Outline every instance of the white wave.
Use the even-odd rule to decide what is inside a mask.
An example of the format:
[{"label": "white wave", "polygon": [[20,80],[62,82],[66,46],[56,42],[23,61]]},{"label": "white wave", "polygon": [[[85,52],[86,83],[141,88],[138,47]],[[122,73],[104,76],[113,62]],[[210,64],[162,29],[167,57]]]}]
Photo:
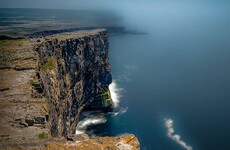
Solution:
[{"label": "white wave", "polygon": [[[76,131],[75,133],[77,134],[81,134],[84,133],[87,128],[88,127],[94,125],[106,123],[106,114],[102,113],[98,114],[99,113],[97,112],[88,111],[88,112],[81,113],[85,118],[77,124]],[[109,89],[111,94],[111,97],[115,105],[116,108],[119,104],[122,90],[123,90],[122,88],[118,88],[116,81],[112,80],[114,81],[109,85]],[[122,108],[117,112],[109,112],[114,116],[115,116],[119,114],[122,114],[126,112],[128,108]],[[97,114],[95,114],[96,112]]]},{"label": "white wave", "polygon": [[94,125],[96,125],[106,123],[107,120],[106,120],[105,116],[101,115],[91,115],[93,116],[89,116],[84,119],[77,124],[79,125],[77,125],[75,134],[80,134],[84,133],[87,128],[88,127]]},{"label": "white wave", "polygon": [[117,116],[119,113],[120,112],[115,112],[111,115],[113,116]]},{"label": "white wave", "polygon": [[128,107],[124,108],[123,107],[119,108],[120,109],[116,112],[110,112],[106,114],[109,114],[114,117],[118,115],[120,115],[126,113],[128,109]]},{"label": "white wave", "polygon": [[75,134],[83,134],[85,132],[83,131],[82,131],[78,129],[77,128]]},{"label": "white wave", "polygon": [[121,96],[122,96],[121,93],[123,89],[118,87],[116,82],[114,79],[113,82],[109,85],[109,89],[111,94],[111,97],[115,105],[116,108],[119,104]]},{"label": "white wave", "polygon": [[165,121],[165,125],[167,129],[167,136],[172,139],[172,140],[176,142],[180,145],[185,149],[188,150],[192,150],[192,147],[182,140],[181,139],[180,135],[176,134],[174,134],[175,131],[173,125],[173,120],[169,118],[166,118]]},{"label": "white wave", "polygon": [[129,107],[124,107],[126,108],[121,108],[119,112],[119,114],[123,114],[127,112],[128,108]]}]

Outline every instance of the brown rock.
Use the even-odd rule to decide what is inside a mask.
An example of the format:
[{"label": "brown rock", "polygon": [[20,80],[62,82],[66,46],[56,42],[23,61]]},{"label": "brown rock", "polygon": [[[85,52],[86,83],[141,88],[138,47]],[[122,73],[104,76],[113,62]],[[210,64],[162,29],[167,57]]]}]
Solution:
[{"label": "brown rock", "polygon": [[25,122],[20,122],[19,124],[25,127],[28,127],[28,124]]},{"label": "brown rock", "polygon": [[46,117],[44,116],[38,116],[40,117],[35,117],[34,119],[34,123],[37,124],[45,124],[46,122]]},{"label": "brown rock", "polygon": [[25,121],[28,125],[29,126],[33,126],[34,124],[34,119],[30,117],[26,117],[25,120]]},{"label": "brown rock", "polygon": [[68,136],[66,137],[68,141],[82,141],[90,138],[89,137],[87,134],[68,134],[70,135],[66,135]]}]

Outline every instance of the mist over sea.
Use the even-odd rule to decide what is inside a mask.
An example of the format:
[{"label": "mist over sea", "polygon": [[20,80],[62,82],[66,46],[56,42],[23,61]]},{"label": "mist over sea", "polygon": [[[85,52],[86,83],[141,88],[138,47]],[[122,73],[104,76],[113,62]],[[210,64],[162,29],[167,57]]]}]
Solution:
[{"label": "mist over sea", "polygon": [[[132,4],[126,3],[118,7],[117,3],[109,12],[107,8],[104,14],[104,8],[98,6],[98,10],[89,11],[85,10],[61,10],[21,9],[0,9],[0,29],[5,32],[9,27],[16,26],[27,21],[46,20],[51,20],[56,23],[62,23],[58,28],[62,26],[68,27],[68,22],[73,21],[72,27],[77,25],[86,26],[101,26],[105,25],[114,26],[122,26],[128,29],[144,32],[148,34],[111,34],[109,38],[110,42],[109,56],[112,69],[113,79],[112,89],[116,102],[117,106],[113,113],[103,114],[85,113],[78,127],[78,132],[86,132],[92,135],[120,135],[126,133],[134,133],[140,141],[142,150],[181,150],[185,149],[190,150],[230,150],[230,100],[230,8],[229,1],[220,1],[161,1]],[[34,21],[32,25],[37,25]]]}]

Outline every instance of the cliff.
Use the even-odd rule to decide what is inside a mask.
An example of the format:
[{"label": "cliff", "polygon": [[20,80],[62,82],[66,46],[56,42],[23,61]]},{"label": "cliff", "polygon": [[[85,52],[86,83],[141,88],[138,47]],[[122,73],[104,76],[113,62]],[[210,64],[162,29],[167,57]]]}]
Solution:
[{"label": "cliff", "polygon": [[41,83],[48,101],[49,115],[49,123],[51,130],[51,134],[53,137],[60,136],[64,136],[75,133],[76,128],[81,111],[85,109],[108,110],[114,107],[111,99],[108,87],[112,80],[108,56],[108,50],[109,44],[107,32],[106,30],[91,30],[89,31],[84,31],[65,33],[50,36],[43,39],[39,39],[36,49],[39,54],[38,77]]},{"label": "cliff", "polygon": [[113,108],[113,104],[108,87],[112,80],[108,56],[108,47],[109,45],[107,31],[103,30],[92,30],[90,31],[83,31],[59,34],[35,39],[26,39],[0,40],[0,94],[0,149],[103,149],[126,150],[135,150],[140,149],[139,142],[135,136],[131,134],[113,137],[97,137],[89,138],[86,134],[78,135],[73,134],[77,125],[80,113],[85,109],[93,110],[108,111]]}]

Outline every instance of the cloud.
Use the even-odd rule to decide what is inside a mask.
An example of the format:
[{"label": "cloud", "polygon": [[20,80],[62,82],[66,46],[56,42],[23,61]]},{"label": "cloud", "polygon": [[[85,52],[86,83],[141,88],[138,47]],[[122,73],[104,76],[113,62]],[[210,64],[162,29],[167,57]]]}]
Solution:
[{"label": "cloud", "polygon": [[192,150],[192,147],[182,140],[181,139],[180,135],[176,134],[174,134],[175,131],[173,127],[173,120],[169,118],[166,118],[165,121],[165,125],[167,129],[167,136],[180,145],[186,150]]}]

